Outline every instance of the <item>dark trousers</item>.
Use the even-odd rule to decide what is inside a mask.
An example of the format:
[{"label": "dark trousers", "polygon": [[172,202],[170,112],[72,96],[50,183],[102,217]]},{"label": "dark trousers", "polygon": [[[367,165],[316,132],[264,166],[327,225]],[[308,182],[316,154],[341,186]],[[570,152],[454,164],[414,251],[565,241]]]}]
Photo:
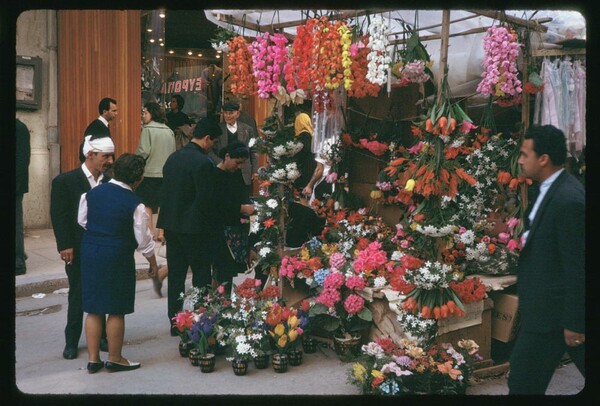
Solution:
[{"label": "dark trousers", "polygon": [[[83,313],[81,279],[81,274],[78,259],[78,253],[74,254],[77,259],[70,265],[65,265],[65,269],[67,274],[69,285],[67,313],[67,323],[64,331],[66,346],[77,348],[80,338],[83,326]],[[102,338],[106,340],[105,319],[103,316]]]},{"label": "dark trousers", "polygon": [[192,268],[192,285],[199,288],[210,286],[211,282],[211,266],[213,259],[213,244],[210,238],[199,234],[186,234],[165,230],[165,237],[167,246],[168,282],[168,316],[171,323],[173,323],[172,319],[182,308],[183,303],[180,299],[180,294],[185,292],[185,280],[187,275],[188,267]]},{"label": "dark trousers", "polygon": [[16,274],[22,274],[26,272],[26,264],[24,246],[24,233],[23,210],[23,194],[16,194],[16,216],[15,220],[16,224],[15,247],[15,270]]},{"label": "dark trousers", "polygon": [[575,347],[568,347],[564,340],[564,334],[562,329],[548,333],[537,333],[520,331],[510,357],[510,370],[508,380],[509,394],[529,394],[544,395],[556,368],[557,368],[564,353],[568,352],[571,358],[581,373],[585,378],[585,344]]}]

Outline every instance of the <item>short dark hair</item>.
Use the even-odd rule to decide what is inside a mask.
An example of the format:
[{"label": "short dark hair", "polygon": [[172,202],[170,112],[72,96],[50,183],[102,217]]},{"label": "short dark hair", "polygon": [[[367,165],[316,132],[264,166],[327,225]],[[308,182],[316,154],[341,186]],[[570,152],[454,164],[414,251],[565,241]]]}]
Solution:
[{"label": "short dark hair", "polygon": [[166,116],[164,111],[160,105],[158,103],[154,102],[149,102],[144,105],[144,106],[151,115],[153,120],[154,121],[160,123],[166,123]]},{"label": "short dark hair", "polygon": [[102,99],[99,103],[98,109],[101,116],[103,112],[106,111],[110,110],[110,103],[117,105],[115,104],[117,104],[116,100],[108,97]]},{"label": "short dark hair", "polygon": [[171,97],[171,99],[176,99],[178,107],[178,108],[180,111],[182,110],[185,103],[185,101],[181,95],[177,94],[173,94]]},{"label": "short dark hair", "polygon": [[204,138],[205,136],[209,135],[211,139],[215,139],[221,137],[222,131],[215,119],[210,117],[207,117],[202,119],[197,123],[193,133],[193,138],[200,139]]},{"label": "short dark hair", "polygon": [[114,178],[129,185],[131,185],[143,177],[145,165],[145,159],[139,155],[131,153],[123,153],[114,163],[113,168],[114,174]]},{"label": "short dark hair", "polygon": [[223,160],[225,159],[225,154],[229,154],[230,158],[234,159],[239,158],[249,158],[249,148],[242,142],[236,141],[220,149],[219,153],[219,157]]},{"label": "short dark hair", "polygon": [[547,154],[554,165],[562,165],[565,163],[567,154],[566,141],[564,133],[559,129],[551,125],[545,125],[541,126],[531,126],[527,131],[523,139],[533,139],[533,151],[539,156]]}]

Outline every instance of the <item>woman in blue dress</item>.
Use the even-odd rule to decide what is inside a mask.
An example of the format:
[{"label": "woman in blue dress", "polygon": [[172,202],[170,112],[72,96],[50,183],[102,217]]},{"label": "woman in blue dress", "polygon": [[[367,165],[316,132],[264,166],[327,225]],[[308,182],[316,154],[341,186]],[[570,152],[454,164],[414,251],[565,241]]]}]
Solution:
[{"label": "woman in blue dress", "polygon": [[[110,371],[126,371],[139,368],[141,363],[128,361],[121,354],[124,336],[124,316],[134,311],[136,277],[134,251],[138,250],[146,257],[150,265],[150,276],[157,275],[157,265],[154,253],[154,242],[148,226],[150,219],[140,199],[133,191],[142,181],[145,162],[140,155],[125,153],[116,160],[113,167],[115,176],[107,183],[102,184],[82,195],[79,208],[78,222],[85,229],[81,245],[81,277],[83,309],[86,314],[85,329],[89,358],[87,368],[89,373],[95,373],[104,366]],[[107,363],[103,364],[99,357],[99,351],[102,323],[104,314],[108,314],[106,328],[109,351]]]}]

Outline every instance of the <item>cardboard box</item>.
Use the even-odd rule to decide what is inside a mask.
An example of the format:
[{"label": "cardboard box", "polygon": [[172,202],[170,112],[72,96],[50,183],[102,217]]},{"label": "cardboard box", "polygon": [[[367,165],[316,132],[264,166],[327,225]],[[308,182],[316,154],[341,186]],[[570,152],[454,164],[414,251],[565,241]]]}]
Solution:
[{"label": "cardboard box", "polygon": [[493,292],[489,294],[494,303],[492,311],[492,338],[507,343],[513,340],[516,336],[519,325],[518,302],[518,297],[516,294],[508,293]]}]

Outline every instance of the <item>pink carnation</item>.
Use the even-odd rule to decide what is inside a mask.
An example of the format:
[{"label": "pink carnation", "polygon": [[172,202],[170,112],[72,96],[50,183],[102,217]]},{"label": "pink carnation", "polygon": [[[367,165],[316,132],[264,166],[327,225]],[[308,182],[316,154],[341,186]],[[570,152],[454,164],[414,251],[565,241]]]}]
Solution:
[{"label": "pink carnation", "polygon": [[351,276],[346,279],[346,283],[345,284],[347,288],[354,290],[360,290],[364,289],[365,285],[365,280],[360,276]]},{"label": "pink carnation", "polygon": [[320,294],[315,301],[328,307],[332,307],[341,300],[341,294],[337,289],[325,288]]},{"label": "pink carnation", "polygon": [[387,261],[387,253],[381,249],[381,243],[376,241],[369,244],[366,249],[359,252],[354,262],[354,268],[357,273],[361,272],[366,270],[371,271],[386,263]]},{"label": "pink carnation", "polygon": [[329,264],[332,269],[337,270],[341,269],[341,268],[346,262],[346,260],[343,254],[339,252],[335,252],[330,256],[329,260]]},{"label": "pink carnation", "polygon": [[330,288],[335,289],[340,289],[344,283],[345,279],[344,275],[338,272],[333,272],[327,276],[324,281],[324,288],[326,289]]},{"label": "pink carnation", "polygon": [[354,294],[350,294],[346,299],[344,303],[344,308],[348,313],[349,315],[353,315],[359,313],[364,307],[364,299],[358,295]]}]

